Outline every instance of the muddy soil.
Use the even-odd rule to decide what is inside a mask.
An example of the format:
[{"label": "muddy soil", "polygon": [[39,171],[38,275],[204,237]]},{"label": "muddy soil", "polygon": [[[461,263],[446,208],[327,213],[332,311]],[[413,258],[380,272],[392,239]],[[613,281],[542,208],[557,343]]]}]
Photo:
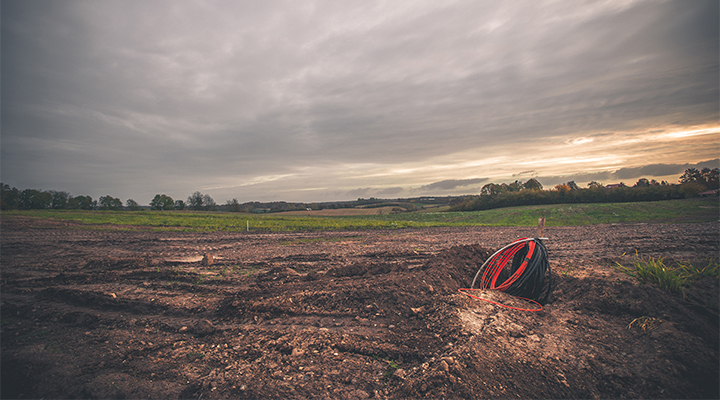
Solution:
[{"label": "muddy soil", "polygon": [[[718,284],[715,278],[699,282],[685,298],[636,281],[612,268],[615,262],[628,262],[631,253],[699,263],[718,255],[719,224],[625,224],[545,229],[555,289],[542,312],[517,311],[476,300],[457,291],[469,286],[478,268],[491,252],[515,239],[535,235],[534,229],[489,227],[293,233],[201,233],[88,230],[78,225],[4,217],[1,235],[2,398],[547,398],[718,398]],[[520,301],[503,293],[483,292],[485,297],[508,305]]]}]

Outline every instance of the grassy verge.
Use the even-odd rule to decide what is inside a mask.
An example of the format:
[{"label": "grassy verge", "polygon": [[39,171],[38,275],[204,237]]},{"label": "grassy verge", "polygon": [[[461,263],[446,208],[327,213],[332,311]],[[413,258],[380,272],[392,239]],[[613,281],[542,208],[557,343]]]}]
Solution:
[{"label": "grassy verge", "polygon": [[648,202],[624,203],[601,203],[524,206],[469,212],[425,212],[384,215],[371,215],[363,218],[381,221],[393,220],[398,221],[410,221],[420,223],[443,223],[463,225],[508,226],[536,226],[539,217],[546,217],[546,226],[570,226],[636,222],[666,223],[681,222],[706,222],[717,221],[720,213],[720,203],[715,199],[691,199]]},{"label": "grassy verge", "polygon": [[247,231],[281,231],[314,230],[391,229],[417,227],[456,226],[535,226],[539,216],[547,217],[546,226],[564,226],[635,222],[667,223],[672,222],[702,222],[717,221],[720,210],[720,203],[716,200],[691,199],[651,202],[526,206],[470,212],[418,212],[383,215],[339,216],[327,216],[317,217],[277,214],[249,214],[165,211],[150,211],[123,212],[50,210],[2,211],[2,217],[23,216],[39,220],[72,221],[88,229],[132,229],[198,231]]},{"label": "grassy verge", "polygon": [[636,253],[630,262],[631,266],[625,266],[619,263],[615,265],[616,270],[624,273],[638,280],[639,282],[653,284],[672,293],[680,295],[690,303],[712,309],[717,315],[718,301],[718,285],[720,277],[720,260],[714,259],[693,263],[687,262],[676,262],[668,265],[663,257],[656,258],[643,256]]}]

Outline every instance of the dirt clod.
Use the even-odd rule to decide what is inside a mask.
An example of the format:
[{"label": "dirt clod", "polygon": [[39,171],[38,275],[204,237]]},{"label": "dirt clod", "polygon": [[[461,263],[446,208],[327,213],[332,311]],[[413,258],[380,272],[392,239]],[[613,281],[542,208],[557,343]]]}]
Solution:
[{"label": "dirt clod", "polygon": [[213,264],[214,260],[213,256],[209,254],[205,254],[203,257],[202,261],[203,265],[208,266]]}]

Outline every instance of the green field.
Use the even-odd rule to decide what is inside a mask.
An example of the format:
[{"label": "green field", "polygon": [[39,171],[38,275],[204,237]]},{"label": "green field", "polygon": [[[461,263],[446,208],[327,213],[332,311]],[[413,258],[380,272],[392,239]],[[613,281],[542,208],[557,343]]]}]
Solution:
[{"label": "green field", "polygon": [[547,226],[564,226],[638,222],[660,223],[703,222],[717,221],[720,214],[720,202],[716,199],[691,199],[651,202],[547,205],[514,207],[472,212],[417,212],[380,215],[316,217],[283,215],[282,213],[270,214],[247,214],[210,212],[160,211],[78,211],[54,210],[2,211],[2,217],[22,216],[39,220],[72,221],[79,223],[81,229],[125,229],[197,231],[246,231],[248,227],[250,231],[347,230],[358,229],[392,229],[414,227],[460,226],[536,226],[538,217],[545,216]]}]

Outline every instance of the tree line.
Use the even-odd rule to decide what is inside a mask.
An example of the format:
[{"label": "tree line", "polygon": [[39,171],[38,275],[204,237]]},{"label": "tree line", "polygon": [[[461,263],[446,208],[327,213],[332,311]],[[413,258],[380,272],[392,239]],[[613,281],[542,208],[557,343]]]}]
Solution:
[{"label": "tree line", "polygon": [[[74,210],[138,211],[148,208],[142,206],[133,199],[129,199],[123,204],[122,200],[108,195],[95,199],[88,195],[74,196],[64,191],[45,191],[33,189],[20,190],[5,184],[0,183],[0,209],[5,210],[16,209],[20,210],[43,209]],[[185,200],[173,198],[165,194],[156,194],[149,204],[150,210],[175,210],[216,211],[256,213],[265,213],[313,209],[354,207],[353,202],[320,204],[312,203],[289,203],[281,201],[268,203],[254,202],[241,203],[235,198],[227,200],[225,204],[217,204],[210,195],[196,191]]]},{"label": "tree line", "polygon": [[[88,195],[74,196],[65,191],[45,191],[33,189],[20,190],[5,184],[0,183],[0,209],[5,210],[16,209],[20,210],[43,209],[74,210],[138,211],[148,208],[142,206],[133,199],[129,199],[123,204],[121,199],[108,195],[95,199]],[[149,204],[150,210],[175,210],[216,211],[256,213],[265,213],[311,209],[316,210],[326,208],[347,208],[355,206],[354,202],[339,202],[323,204],[311,203],[290,203],[282,201],[265,203],[257,202],[240,203],[235,197],[224,204],[217,204],[210,195],[196,191],[185,200],[173,198],[165,194],[156,194]]]},{"label": "tree line", "polygon": [[[607,186],[595,181],[589,183],[587,188],[581,188],[573,181],[557,185],[549,190],[544,190],[543,185],[534,178],[524,182],[517,181],[510,183],[490,183],[483,186],[479,195],[444,199],[453,201],[451,211],[471,211],[512,206],[563,203],[616,202],[648,201],[689,198],[707,190],[720,187],[719,179],[720,169],[704,169],[689,168],[679,179],[680,185],[641,178],[631,188],[623,183]],[[132,199],[126,200],[125,204],[118,198],[107,195],[95,200],[88,195],[74,196],[64,191],[44,191],[33,189],[22,190],[0,183],[0,209],[6,210],[15,209],[25,210],[42,209],[137,211],[145,208]],[[234,198],[221,205],[217,204],[210,195],[196,191],[185,200],[174,199],[164,194],[156,194],[150,202],[150,210],[180,210],[246,212],[278,212],[310,209],[345,208],[386,204],[386,200],[372,198],[346,202],[312,203],[288,203],[283,201],[266,203],[254,202],[240,203]]]},{"label": "tree line", "polygon": [[679,184],[673,184],[663,181],[659,182],[641,177],[633,186],[628,186],[623,183],[612,185],[605,185],[595,181],[588,183],[587,188],[581,188],[573,181],[559,184],[549,190],[544,190],[541,184],[535,179],[531,179],[524,183],[518,181],[508,184],[504,183],[500,184],[491,183],[484,186],[479,196],[469,196],[456,200],[450,211],[475,211],[514,206],[573,203],[598,203],[652,201],[691,198],[702,192],[720,187],[719,179],[720,169],[704,168],[700,170],[691,167],[679,178]]},{"label": "tree line", "polygon": [[[128,199],[123,206],[122,200],[109,195],[103,196],[96,200],[88,195],[73,196],[65,191],[46,191],[31,189],[20,190],[5,184],[0,183],[0,209],[6,210],[17,209],[21,210],[42,209],[73,210],[83,210],[138,211],[144,208],[136,200]],[[173,199],[165,194],[158,194],[150,201],[150,210],[181,210],[216,211],[218,206],[210,195],[202,193],[198,191],[189,196],[186,201]]]}]

